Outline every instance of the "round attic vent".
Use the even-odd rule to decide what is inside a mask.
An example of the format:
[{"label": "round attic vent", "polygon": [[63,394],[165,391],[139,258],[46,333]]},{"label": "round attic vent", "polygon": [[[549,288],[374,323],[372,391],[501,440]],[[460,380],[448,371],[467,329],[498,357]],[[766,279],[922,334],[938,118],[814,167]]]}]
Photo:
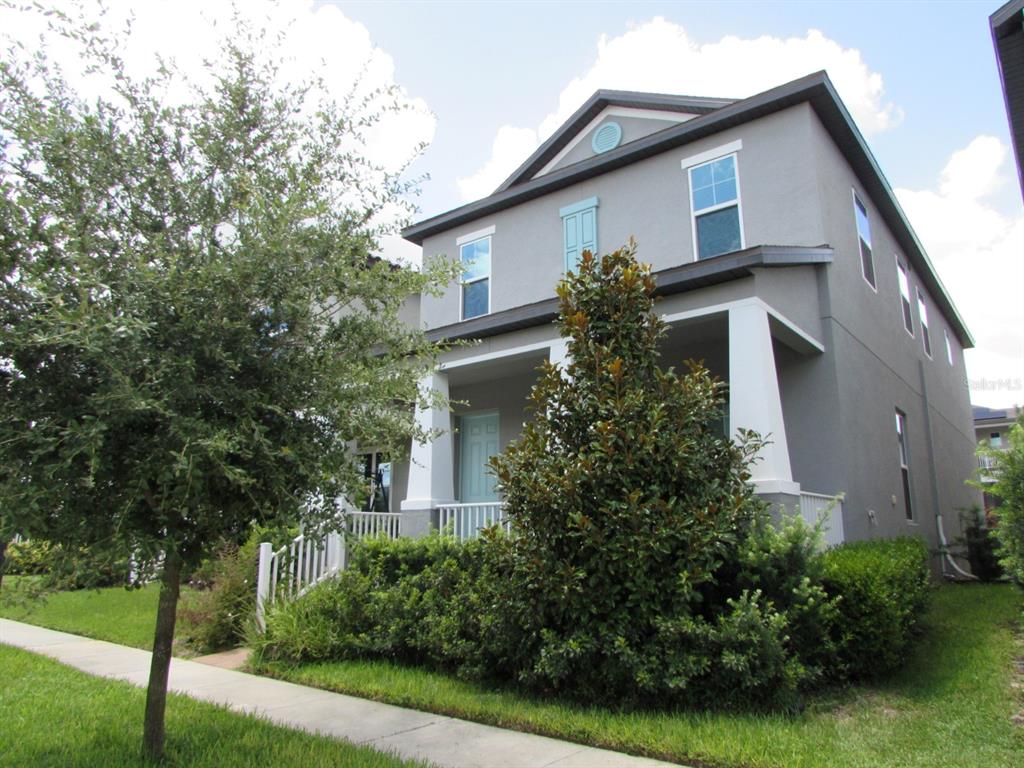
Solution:
[{"label": "round attic vent", "polygon": [[592,138],[592,149],[598,154],[606,152],[613,149],[619,145],[622,135],[622,130],[619,124],[615,122],[608,122],[595,131]]}]

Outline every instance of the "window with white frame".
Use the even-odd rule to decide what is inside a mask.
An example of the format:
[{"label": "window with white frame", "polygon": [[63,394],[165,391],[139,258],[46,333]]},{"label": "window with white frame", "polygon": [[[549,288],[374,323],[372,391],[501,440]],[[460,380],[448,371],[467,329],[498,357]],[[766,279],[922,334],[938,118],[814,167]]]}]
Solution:
[{"label": "window with white frame", "polygon": [[899,288],[901,300],[901,308],[904,326],[908,333],[913,337],[914,331],[912,316],[911,295],[909,281],[906,266],[897,255],[896,260]]},{"label": "window with white frame", "polygon": [[914,520],[909,472],[909,460],[908,441],[906,427],[906,417],[904,413],[897,409],[895,413],[901,475],[903,490],[903,496],[906,520],[910,521]]},{"label": "window with white frame", "polygon": [[865,280],[872,288],[876,289],[875,271],[874,267],[870,224],[866,208],[854,191],[853,196],[856,226],[858,234],[862,274]]},{"label": "window with white frame", "polygon": [[948,362],[950,366],[954,365],[954,361],[952,344],[949,335],[948,330],[944,329],[943,332],[944,336],[945,346],[947,357]]},{"label": "window with white frame", "polygon": [[491,235],[487,235],[460,244],[460,261],[462,265],[461,308],[461,318],[465,320],[488,314],[490,310]]},{"label": "window with white frame", "polygon": [[743,241],[737,162],[737,155],[732,153],[689,168],[692,226],[693,224],[696,259],[704,259],[744,248]]},{"label": "window with white frame", "polygon": [[923,294],[919,288],[917,291],[917,299],[919,319],[921,327],[921,333],[924,350],[928,357],[932,358],[932,351],[930,338],[928,314]]},{"label": "window with white frame", "polygon": [[997,448],[1002,448],[1002,437],[1001,433],[997,432],[990,433],[989,443],[990,447]]}]

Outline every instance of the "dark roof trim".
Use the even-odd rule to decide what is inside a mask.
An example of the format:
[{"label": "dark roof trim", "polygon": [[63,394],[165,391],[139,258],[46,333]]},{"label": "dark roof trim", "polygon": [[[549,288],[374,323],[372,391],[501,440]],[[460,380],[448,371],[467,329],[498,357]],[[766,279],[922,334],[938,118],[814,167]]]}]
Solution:
[{"label": "dark roof trim", "polygon": [[495,194],[529,180],[554,158],[563,149],[594,119],[608,107],[613,106],[647,109],[703,115],[734,102],[734,99],[720,99],[600,89],[585,103],[517,169],[495,190]]},{"label": "dark roof trim", "polygon": [[994,34],[1002,36],[1011,32],[1014,21],[1020,22],[1020,18],[1024,10],[1024,0],[1011,0],[995,11],[990,17],[990,25]]},{"label": "dark roof trim", "polygon": [[991,32],[1001,84],[1001,88],[1009,123],[1011,138],[1022,195],[1024,195],[1024,0],[1011,0],[990,16]]},{"label": "dark roof trim", "polygon": [[[675,294],[751,275],[751,269],[831,263],[834,251],[828,247],[776,246],[762,245],[700,261],[690,263],[656,272],[657,286],[655,293],[660,296]],[[552,298],[546,300],[427,331],[426,336],[430,341],[480,339],[520,329],[551,323],[558,316],[558,299]]]},{"label": "dark roof trim", "polygon": [[810,104],[834,140],[897,240],[901,249],[963,346],[974,347],[973,338],[955,308],[882,172],[825,72],[817,72],[629,143],[608,152],[530,180],[485,198],[423,221],[403,230],[402,236],[420,246],[427,237],[560,189],[804,102]]}]

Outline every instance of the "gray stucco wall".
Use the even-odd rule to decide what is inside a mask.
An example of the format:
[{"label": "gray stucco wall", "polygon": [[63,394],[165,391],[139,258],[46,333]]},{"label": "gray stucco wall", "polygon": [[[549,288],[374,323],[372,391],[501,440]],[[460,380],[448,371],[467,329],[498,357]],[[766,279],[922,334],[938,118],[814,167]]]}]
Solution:
[{"label": "gray stucco wall", "polygon": [[[914,534],[937,546],[935,513],[942,515],[948,540],[961,530],[957,510],[982,501],[979,492],[963,484],[975,469],[973,433],[962,346],[909,265],[915,335],[910,337],[903,327],[895,264],[898,246],[856,177],[809,106],[801,105],[590,180],[431,237],[424,244],[425,259],[440,254],[457,257],[456,237],[492,225],[492,313],[550,298],[562,272],[560,207],[594,196],[599,198],[598,247],[603,253],[636,236],[641,259],[651,263],[656,271],[693,260],[688,178],[679,161],[741,138],[738,160],[745,244],[829,245],[836,251],[833,265],[757,270],[752,277],[669,297],[658,304],[661,313],[683,312],[752,296],[760,297],[825,346],[824,353],[804,354],[777,343],[775,349],[793,476],[806,490],[825,493],[845,492],[844,527],[848,540]],[[501,442],[517,434],[522,417],[521,404],[529,385],[525,380],[499,388],[485,385],[464,393],[478,410],[493,406],[502,412]],[[854,188],[867,208],[871,223],[877,291],[862,279],[852,194]],[[907,414],[914,520],[904,519],[895,419],[896,408]],[[425,327],[434,328],[459,322],[458,286],[453,284],[442,298],[423,297],[420,316]],[[452,360],[554,337],[551,326],[488,339],[481,347],[452,351]],[[916,298],[919,287],[928,306],[933,357],[924,354]],[[954,354],[952,366],[947,360],[944,333],[948,333]],[[721,357],[708,350],[720,370]]]},{"label": "gray stucco wall", "polygon": [[[822,318],[835,362],[839,431],[840,480],[848,494],[844,509],[844,524],[848,538],[886,537],[903,533],[924,537],[933,547],[938,545],[935,514],[941,511],[947,539],[954,539],[961,529],[957,510],[980,502],[980,494],[963,483],[973,473],[973,435],[963,350],[954,333],[909,265],[914,336],[904,330],[896,264],[899,247],[858,180],[817,118],[812,115],[812,154],[818,175],[820,207],[826,238],[834,250],[834,261],[827,271],[827,309]],[[904,520],[895,420],[897,407],[906,414],[915,521]],[[854,188],[867,209],[871,230],[877,292],[863,279],[852,197]],[[924,353],[916,299],[918,288],[924,295],[929,317],[932,358]],[[947,360],[944,331],[949,335],[953,353],[953,365]],[[929,451],[928,427],[933,438]]]},{"label": "gray stucco wall", "polygon": [[[610,122],[617,122],[622,130],[620,146],[677,124],[683,120],[676,121],[611,115],[603,119],[590,131],[585,134],[580,142],[547,172],[562,168],[588,158],[592,157],[596,154],[592,147],[593,136],[601,127]],[[695,116],[685,115],[679,115],[691,119]]]},{"label": "gray stucco wall", "polygon": [[[707,138],[474,221],[424,240],[424,259],[440,255],[458,259],[457,238],[493,225],[491,279],[491,313],[552,297],[563,268],[561,208],[594,196],[598,197],[598,250],[605,253],[626,243],[631,235],[637,239],[640,258],[658,270],[690,262],[694,258],[687,173],[681,169],[681,160],[741,139],[744,144],[738,155],[743,227],[746,245],[775,244],[816,246],[825,242],[818,205],[818,186],[813,164],[807,162],[807,146],[811,139],[811,107],[800,105]],[[428,329],[459,322],[459,286],[454,282],[442,297],[422,297],[421,319]]]}]

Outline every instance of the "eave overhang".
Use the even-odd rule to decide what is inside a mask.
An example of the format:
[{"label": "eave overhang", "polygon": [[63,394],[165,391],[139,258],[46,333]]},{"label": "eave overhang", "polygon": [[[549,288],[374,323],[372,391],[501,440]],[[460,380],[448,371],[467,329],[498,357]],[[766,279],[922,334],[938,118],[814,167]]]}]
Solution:
[{"label": "eave overhang", "polygon": [[825,72],[821,71],[745,99],[727,104],[699,117],[639,139],[602,154],[514,185],[492,195],[415,224],[403,230],[403,238],[421,246],[427,238],[461,225],[653,156],[805,102],[810,104],[878,209],[882,217],[964,348],[974,347],[973,338],[949,297],[924,249],[910,225],[889,184]]}]

